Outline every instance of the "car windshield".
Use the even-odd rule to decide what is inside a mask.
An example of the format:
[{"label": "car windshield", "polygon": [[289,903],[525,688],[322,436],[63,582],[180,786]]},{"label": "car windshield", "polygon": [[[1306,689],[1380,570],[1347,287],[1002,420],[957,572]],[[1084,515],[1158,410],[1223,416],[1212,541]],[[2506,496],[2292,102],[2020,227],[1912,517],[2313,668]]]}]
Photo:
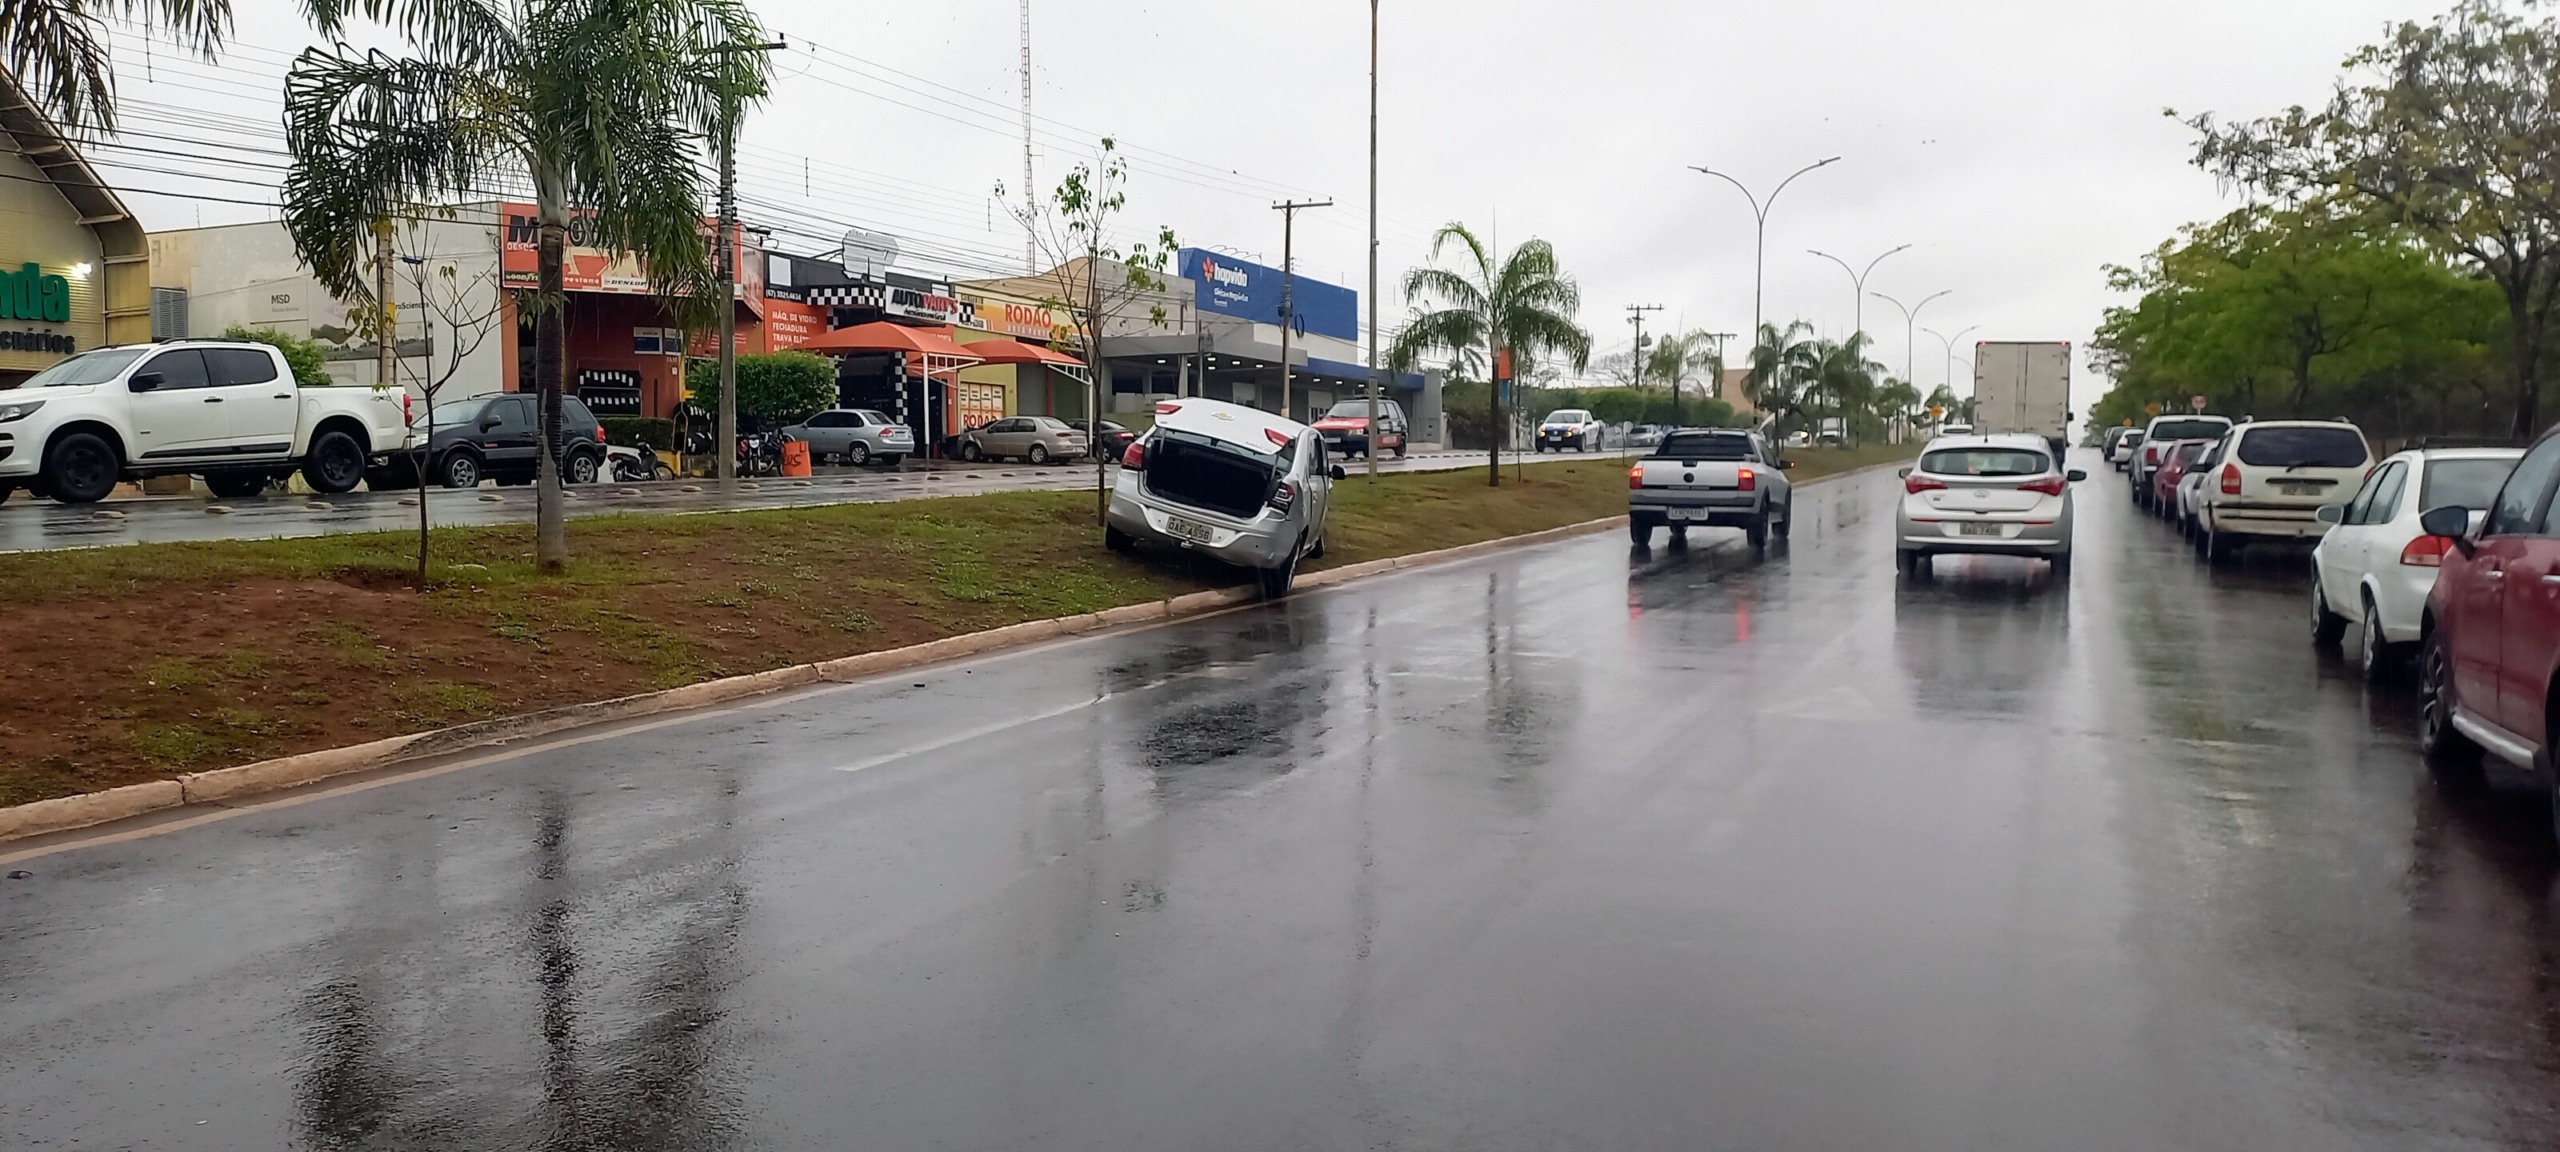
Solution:
[{"label": "car windshield", "polygon": [[2217,439],[2231,427],[2226,421],[2215,419],[2177,419],[2161,421],[2148,430],[2147,437],[2149,441],[2162,442],[2186,439]]},{"label": "car windshield", "polygon": [[2430,462],[2425,468],[2420,504],[2421,508],[2456,506],[2472,509],[2488,509],[2507,477],[2516,466],[2516,458],[2494,459],[2451,459]]},{"label": "car windshield", "polygon": [[149,349],[120,348],[98,350],[75,356],[44,369],[25,381],[20,387],[74,386],[99,384],[112,380]]},{"label": "car windshield", "polygon": [[2300,467],[2344,468],[2363,467],[2369,459],[2365,441],[2358,430],[2348,426],[2319,427],[2262,427],[2251,429],[2241,437],[2236,454],[2240,463],[2261,467],[2293,468]]},{"label": "car windshield", "polygon": [[450,401],[435,405],[430,411],[430,418],[437,426],[452,426],[467,423],[477,419],[489,401],[485,396],[464,400]]},{"label": "car windshield", "polygon": [[1653,454],[1657,457],[1682,459],[1730,461],[1751,459],[1753,454],[1748,437],[1731,434],[1693,434],[1674,434],[1666,438]]},{"label": "car windshield", "polygon": [[2043,474],[2047,469],[2047,457],[2042,453],[2024,449],[1989,447],[1934,450],[1922,456],[1920,471],[1940,475],[1995,477],[2032,476]]},{"label": "car windshield", "polygon": [[1568,410],[1552,411],[1543,422],[1547,424],[1576,424],[1588,422],[1589,418],[1586,412],[1582,410]]},{"label": "car windshield", "polygon": [[[1362,399],[1338,402],[1329,409],[1327,415],[1336,418],[1366,418],[1369,410],[1369,401]],[[1382,401],[1379,406],[1382,413],[1386,410]]]}]

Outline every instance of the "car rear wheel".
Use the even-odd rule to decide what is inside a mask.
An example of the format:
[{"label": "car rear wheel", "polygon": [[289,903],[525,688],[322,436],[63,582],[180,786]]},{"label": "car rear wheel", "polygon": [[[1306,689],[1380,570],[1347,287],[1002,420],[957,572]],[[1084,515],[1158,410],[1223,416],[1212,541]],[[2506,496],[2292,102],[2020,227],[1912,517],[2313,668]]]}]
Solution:
[{"label": "car rear wheel", "polygon": [[366,448],[351,435],[341,430],[331,429],[320,432],[310,445],[303,469],[303,477],[316,492],[334,495],[352,491],[362,480],[367,458]]},{"label": "car rear wheel", "polygon": [[2325,649],[2337,646],[2343,638],[2349,622],[2344,617],[2334,612],[2326,599],[2325,590],[2315,571],[2315,580],[2311,602],[2311,637],[2315,646]]},{"label": "car rear wheel", "polygon": [[1274,568],[1256,570],[1257,585],[1264,600],[1276,600],[1286,596],[1294,580],[1294,573],[1299,560],[1299,553],[1303,545],[1303,541],[1292,546],[1282,564]]},{"label": "car rear wheel", "polygon": [[597,482],[600,470],[599,462],[592,453],[574,453],[569,457],[564,475],[565,482],[574,485],[588,485]]},{"label": "car rear wheel", "polygon": [[1641,519],[1631,518],[1629,522],[1630,538],[1636,547],[1649,547],[1654,528],[1653,524]]},{"label": "car rear wheel", "polygon": [[1755,551],[1765,549],[1769,532],[1769,516],[1765,509],[1746,529],[1746,537],[1749,544]]},{"label": "car rear wheel", "polygon": [[1793,520],[1792,501],[1791,495],[1783,506],[1782,512],[1774,528],[1774,534],[1777,539],[1784,540],[1790,538]]},{"label": "car rear wheel", "polygon": [[850,466],[861,467],[870,464],[871,450],[867,443],[857,440],[850,444],[843,457]]},{"label": "car rear wheel", "polygon": [[2480,747],[2456,729],[2451,720],[2454,704],[2450,696],[2450,656],[2440,632],[2429,636],[2423,643],[2419,690],[2420,729],[2419,748],[2436,777],[2445,784],[2468,787],[2481,782]]},{"label": "car rear wheel", "polygon": [[1917,580],[1926,576],[1930,568],[1930,557],[1924,552],[1915,550],[1903,550],[1898,553],[1898,568],[1902,575],[1910,579]]},{"label": "car rear wheel", "polygon": [[1126,553],[1133,549],[1135,541],[1131,535],[1114,526],[1106,525],[1104,542],[1109,551]]},{"label": "car rear wheel", "polygon": [[2363,619],[2360,634],[2360,672],[2369,684],[2380,685],[2389,680],[2402,658],[2398,647],[2387,640],[2382,630],[2378,608],[2369,592],[2362,597]]},{"label": "car rear wheel", "polygon": [[1026,457],[1027,463],[1034,466],[1044,466],[1050,461],[1050,454],[1045,446],[1035,443],[1029,447]]},{"label": "car rear wheel", "polygon": [[2201,530],[2199,553],[2209,565],[2219,567],[2228,563],[2232,557],[2234,549],[2233,542],[2225,535],[2208,527]]},{"label": "car rear wheel", "polygon": [[458,451],[447,455],[437,471],[439,484],[449,489],[466,489],[478,487],[481,477],[481,471],[478,459],[469,453]]},{"label": "car rear wheel", "polygon": [[2050,559],[2053,575],[2057,578],[2068,578],[2072,569],[2072,552],[2067,549],[2053,555]]}]

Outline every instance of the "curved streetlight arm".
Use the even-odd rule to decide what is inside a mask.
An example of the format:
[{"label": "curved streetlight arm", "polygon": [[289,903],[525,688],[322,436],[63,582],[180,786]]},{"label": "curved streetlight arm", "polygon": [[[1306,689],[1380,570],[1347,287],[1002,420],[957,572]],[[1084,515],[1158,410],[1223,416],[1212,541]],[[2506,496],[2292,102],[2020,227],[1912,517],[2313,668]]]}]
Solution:
[{"label": "curved streetlight arm", "polygon": [[1894,305],[1905,315],[1907,324],[1916,321],[1916,316],[1931,302],[1952,294],[1955,290],[1950,289],[1937,292],[1923,299],[1916,305],[1907,306],[1891,295],[1879,292],[1870,292],[1869,294]]},{"label": "curved streetlight arm", "polygon": [[1795,172],[1780,183],[1770,196],[1770,201],[1774,202],[1778,195],[1784,191],[1787,186],[1803,175],[1838,162],[1842,157],[1834,156],[1817,162]]},{"label": "curved streetlight arm", "polygon": [[1766,212],[1762,201],[1746,186],[1733,176],[1701,166],[1689,166],[1695,171],[1724,180],[1733,186],[1744,195],[1753,208],[1756,220],[1765,224]]}]

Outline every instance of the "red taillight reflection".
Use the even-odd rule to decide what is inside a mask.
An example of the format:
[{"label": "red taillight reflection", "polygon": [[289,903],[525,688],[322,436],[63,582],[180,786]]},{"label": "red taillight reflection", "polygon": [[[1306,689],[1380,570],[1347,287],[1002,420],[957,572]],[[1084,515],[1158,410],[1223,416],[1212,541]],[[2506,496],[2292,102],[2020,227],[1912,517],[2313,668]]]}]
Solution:
[{"label": "red taillight reflection", "polygon": [[2065,477],[2057,475],[2020,484],[2020,490],[2037,492],[2050,496],[2062,495],[2068,482]]},{"label": "red taillight reflection", "polygon": [[1132,442],[1124,452],[1121,462],[1124,468],[1140,471],[1144,470],[1145,451],[1143,443]]},{"label": "red taillight reflection", "polygon": [[2226,464],[2220,473],[2220,491],[2225,495],[2237,495],[2241,493],[2242,487],[2241,473],[2235,464]]},{"label": "red taillight reflection", "polygon": [[1756,472],[1747,466],[1737,469],[1737,486],[1739,491],[1756,491]]},{"label": "red taillight reflection", "polygon": [[608,441],[605,429],[599,423],[595,432],[595,439],[597,443],[604,444]]},{"label": "red taillight reflection", "polygon": [[1154,411],[1159,415],[1168,415],[1177,412],[1181,406],[1179,402],[1161,401],[1154,405]]},{"label": "red taillight reflection", "polygon": [[1286,447],[1292,442],[1289,434],[1275,428],[1267,428],[1263,430],[1267,438],[1277,446]]},{"label": "red taillight reflection", "polygon": [[1643,468],[1640,464],[1629,469],[1628,476],[1628,485],[1631,490],[1643,488]]},{"label": "red taillight reflection", "polygon": [[2405,546],[2398,562],[2405,566],[2437,568],[2442,566],[2443,556],[2452,549],[2454,542],[2452,538],[2440,536],[2419,536]]},{"label": "red taillight reflection", "polygon": [[1906,493],[1915,494],[1933,490],[1945,490],[1948,486],[1942,481],[1916,474],[1905,479]]}]

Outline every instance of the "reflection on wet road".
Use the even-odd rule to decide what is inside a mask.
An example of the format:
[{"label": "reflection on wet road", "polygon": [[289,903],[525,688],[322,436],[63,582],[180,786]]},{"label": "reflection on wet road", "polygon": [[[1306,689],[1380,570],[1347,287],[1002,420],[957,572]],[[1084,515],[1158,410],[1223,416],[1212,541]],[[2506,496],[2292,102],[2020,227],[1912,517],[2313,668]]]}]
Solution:
[{"label": "reflection on wet road", "polygon": [[2292,558],[2206,574],[2100,475],[2081,489],[2080,567],[2063,583],[2026,561],[1941,560],[1934,580],[1903,586],[1892,572],[1889,473],[1804,489],[1795,541],[1755,560],[1726,532],[1643,554],[1603,536],[1301,596],[1291,603],[790,697],[148,837],[14,860],[33,877],[0,883],[0,1147],[614,1148],[2543,1149],[2560,1142],[2552,860],[2530,795],[2440,795],[2413,754],[2408,705],[2311,652]]},{"label": "reflection on wet road", "polygon": [[[335,496],[279,494],[216,502],[197,495],[122,499],[99,505],[66,505],[19,494],[0,506],[0,553],[157,542],[263,539],[416,529],[419,513],[416,492],[361,491]],[[694,513],[894,501],[1024,490],[1090,490],[1098,481],[1091,465],[1037,467],[993,462],[964,469],[895,472],[876,469],[828,469],[808,479],[760,478],[725,486],[714,480],[600,484],[570,489],[569,514],[572,518],[620,514]],[[431,522],[439,527],[533,522],[535,494],[531,487],[491,484],[472,490],[434,490],[426,503]],[[1485,465],[1483,453],[1444,452],[1380,461],[1381,472],[1443,471]]]}]

